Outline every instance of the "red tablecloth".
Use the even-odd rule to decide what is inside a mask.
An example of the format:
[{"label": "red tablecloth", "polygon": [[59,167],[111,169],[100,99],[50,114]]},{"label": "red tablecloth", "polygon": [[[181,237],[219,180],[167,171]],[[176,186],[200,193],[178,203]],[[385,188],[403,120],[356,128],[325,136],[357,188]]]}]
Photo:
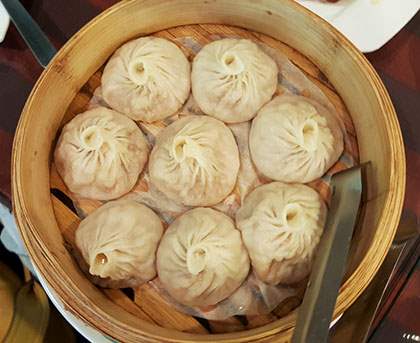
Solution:
[{"label": "red tablecloth", "polygon": [[[378,51],[367,55],[386,85],[396,108],[405,141],[407,157],[407,190],[404,211],[420,215],[420,50],[420,13],[413,20],[385,46]],[[0,192],[7,200],[11,197],[10,180],[10,161],[13,136],[21,110],[31,89],[42,70],[12,24],[5,40],[0,47]],[[35,19],[54,44],[58,48],[89,20],[117,1],[111,0],[35,0],[31,1],[22,1]],[[400,294],[373,336],[372,341],[382,342],[415,341],[407,334],[420,334],[420,264],[418,263],[404,287],[400,288]]]}]

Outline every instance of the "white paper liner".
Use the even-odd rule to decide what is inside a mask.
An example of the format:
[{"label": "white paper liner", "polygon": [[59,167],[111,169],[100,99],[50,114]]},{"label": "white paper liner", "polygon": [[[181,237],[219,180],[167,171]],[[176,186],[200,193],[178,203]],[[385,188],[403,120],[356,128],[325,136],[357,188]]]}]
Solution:
[{"label": "white paper liner", "polygon": [[[323,92],[298,68],[281,52],[255,39],[256,43],[269,55],[276,61],[279,71],[277,94],[291,94],[302,95],[316,101],[327,108],[338,117],[343,129],[345,146],[343,154],[339,160],[322,178],[309,184],[318,191],[328,204],[330,195],[329,186],[331,175],[336,172],[353,166],[358,159],[357,144],[354,137],[351,119],[348,114],[334,106]],[[251,272],[246,280],[231,296],[219,303],[208,308],[194,308],[185,306],[178,303],[166,292],[158,278],[150,281],[153,287],[158,290],[165,300],[184,313],[212,320],[223,320],[235,315],[261,315],[269,313],[288,297],[296,296],[306,285],[301,283],[292,287],[283,285],[271,286],[262,282]],[[258,174],[251,159],[248,144],[248,138],[251,121],[228,125],[232,131],[238,144],[240,155],[240,167],[236,186],[232,193],[214,208],[234,218],[245,196],[258,186],[271,181]],[[153,209],[167,225],[190,208],[176,203],[168,198],[149,182],[148,171],[146,167],[133,190],[121,198],[130,198],[144,204]],[[182,116],[204,114],[196,104],[191,94],[183,107],[177,114],[163,120],[151,124],[138,122],[151,147],[154,145],[155,139],[161,130]],[[194,37],[182,37],[174,40],[184,51],[187,50],[193,57],[203,46]],[[100,202],[82,199],[76,199],[75,204],[80,216],[84,217],[101,204]],[[109,107],[102,98],[101,87],[97,87],[89,104],[89,109],[99,106]],[[213,35],[210,40],[215,40],[228,37],[233,38],[242,38],[229,35],[223,36]]]}]

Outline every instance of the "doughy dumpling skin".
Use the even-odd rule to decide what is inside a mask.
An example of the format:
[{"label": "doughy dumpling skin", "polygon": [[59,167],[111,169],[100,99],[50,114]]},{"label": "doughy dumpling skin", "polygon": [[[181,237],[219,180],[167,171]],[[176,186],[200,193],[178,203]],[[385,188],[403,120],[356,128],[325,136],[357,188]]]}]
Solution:
[{"label": "doughy dumpling skin", "polygon": [[306,185],[294,184],[286,184],[279,182],[274,182],[257,188],[246,197],[242,206],[238,211],[236,217],[236,224],[241,233],[249,254],[254,271],[261,280],[269,284],[276,285],[280,283],[285,284],[292,284],[302,280],[309,274],[315,250],[318,244],[324,228],[327,212],[326,206],[316,191]]},{"label": "doughy dumpling skin", "polygon": [[244,39],[220,39],[204,46],[194,59],[192,69],[192,90],[194,98],[202,111],[209,115],[228,123],[237,123],[252,119],[263,105],[270,100],[276,89],[278,81],[277,77],[278,73],[277,66],[273,59],[266,54],[252,41]]},{"label": "doughy dumpling skin", "polygon": [[103,287],[121,288],[126,287],[135,287],[155,277],[156,275],[155,259],[157,247],[163,232],[163,226],[158,216],[148,207],[131,200],[118,200],[109,202],[96,210],[81,222],[75,234],[76,245],[80,252],[89,272],[93,276],[92,281]]},{"label": "doughy dumpling skin", "polygon": [[81,197],[100,200],[108,200],[117,198],[130,191],[135,184],[146,162],[149,149],[145,138],[142,132],[132,120],[121,114],[103,107],[98,107],[78,115],[64,126],[56,147],[54,158],[57,170],[63,179],[69,190]]},{"label": "doughy dumpling skin", "polygon": [[176,121],[164,129],[158,136],[150,157],[149,170],[151,181],[158,189],[171,199],[188,206],[210,206],[218,203],[231,193],[235,185],[239,168],[239,151],[233,135],[229,128],[219,120],[206,116],[189,116]]},{"label": "doughy dumpling skin", "polygon": [[135,120],[151,122],[165,118],[175,113],[183,104],[189,96],[190,88],[190,65],[185,55],[175,44],[165,39],[153,37],[144,37],[130,41],[122,46],[114,53],[105,67],[102,77],[102,93],[105,100],[111,107]]},{"label": "doughy dumpling skin", "polygon": [[325,108],[316,102],[301,96],[282,95],[275,98],[263,107],[253,121],[250,133],[250,150],[253,161],[260,172],[267,177],[278,181],[304,183],[310,182],[321,177],[339,158],[343,151],[343,133],[338,119]]},{"label": "doughy dumpling skin", "polygon": [[175,300],[182,304],[192,306],[206,306],[216,304],[229,296],[240,286],[247,276],[249,271],[249,258],[242,241],[240,232],[236,229],[232,220],[224,214],[209,208],[197,208],[187,212],[175,220],[166,231],[159,246],[157,256],[157,265],[158,275],[164,287]]}]

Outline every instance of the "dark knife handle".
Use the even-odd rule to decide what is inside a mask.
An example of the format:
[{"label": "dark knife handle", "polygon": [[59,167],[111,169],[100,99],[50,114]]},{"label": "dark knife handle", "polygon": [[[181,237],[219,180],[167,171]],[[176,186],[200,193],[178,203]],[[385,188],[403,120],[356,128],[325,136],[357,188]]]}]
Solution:
[{"label": "dark knife handle", "polygon": [[37,24],[18,0],[1,0],[11,19],[28,46],[29,46],[40,65],[46,67],[56,52],[55,48]]}]

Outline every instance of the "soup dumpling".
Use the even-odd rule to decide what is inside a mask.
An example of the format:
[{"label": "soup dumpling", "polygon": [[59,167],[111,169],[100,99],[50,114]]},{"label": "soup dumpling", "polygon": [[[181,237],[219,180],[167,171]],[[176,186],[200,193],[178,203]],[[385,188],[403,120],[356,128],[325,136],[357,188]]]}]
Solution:
[{"label": "soup dumpling", "polygon": [[102,93],[105,100],[111,107],[135,120],[150,122],[163,119],[175,113],[183,104],[189,96],[190,88],[190,65],[185,55],[175,44],[165,39],[154,37],[143,37],[128,42],[119,48],[112,56],[106,65],[102,75]]},{"label": "soup dumpling", "polygon": [[270,100],[277,87],[277,80],[278,71],[277,66],[273,59],[266,54],[252,41],[244,39],[220,39],[204,46],[194,59],[192,69],[192,91],[195,100],[203,112],[227,123],[235,123],[242,122],[252,119],[263,105]]},{"label": "soup dumpling", "polygon": [[182,304],[190,306],[207,306],[216,304],[231,295],[242,283],[248,275],[250,265],[248,255],[242,241],[240,232],[236,229],[233,222],[227,215],[209,208],[196,208],[185,213],[176,219],[169,227],[165,233],[159,246],[157,256],[157,268],[159,278],[165,288],[174,299]]},{"label": "soup dumpling", "polygon": [[225,124],[218,120],[207,116],[188,116],[176,121],[164,129],[158,136],[150,157],[149,170],[151,181],[158,189],[171,199],[178,203],[189,206],[210,206],[218,203],[231,193],[235,185],[239,168],[239,150],[231,130]]},{"label": "soup dumpling", "polygon": [[328,169],[338,160],[343,151],[344,144],[343,139],[343,133],[338,119],[325,108],[316,102],[302,96],[282,95],[275,98],[262,108],[252,122],[249,141],[251,156],[258,170],[265,176],[276,181],[305,183],[310,182],[323,176]]},{"label": "soup dumpling", "polygon": [[327,212],[326,206],[317,192],[308,186],[299,184],[286,184],[279,182],[273,182],[257,188],[246,197],[243,204],[236,214],[236,224],[241,233],[249,254],[254,271],[261,280],[271,285],[284,284],[291,284],[301,281],[309,274],[311,267],[314,253],[324,229]]},{"label": "soup dumpling", "polygon": [[109,202],[97,209],[80,223],[75,235],[75,241],[84,262],[81,266],[87,266],[89,272],[92,276],[92,281],[101,286],[114,288],[135,287],[154,278],[156,274],[155,260],[157,247],[163,232],[163,226],[158,216],[150,208],[131,200],[118,200]]},{"label": "soup dumpling", "polygon": [[58,172],[71,192],[81,197],[100,200],[108,200],[117,198],[130,191],[134,186],[146,162],[149,150],[147,142],[142,132],[132,120],[125,116],[112,110],[102,107],[98,107],[78,115],[64,126],[56,147],[54,157],[56,167]]}]

